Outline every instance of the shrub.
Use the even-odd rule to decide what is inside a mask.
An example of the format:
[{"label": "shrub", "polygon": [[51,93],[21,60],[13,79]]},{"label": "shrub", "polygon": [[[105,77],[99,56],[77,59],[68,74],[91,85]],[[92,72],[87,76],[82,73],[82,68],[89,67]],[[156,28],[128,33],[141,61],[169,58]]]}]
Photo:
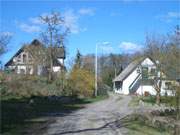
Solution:
[{"label": "shrub", "polygon": [[71,91],[72,96],[80,96],[89,97],[93,96],[94,90],[94,76],[90,71],[83,69],[78,68],[74,68],[70,73],[69,75],[68,82],[66,87]]},{"label": "shrub", "polygon": [[42,96],[57,95],[57,96],[61,95],[62,92],[59,89],[55,82],[54,82],[50,84],[47,83],[47,79],[43,77],[31,75],[26,75],[8,74],[10,75],[6,75],[6,79],[0,87],[0,92],[3,99],[12,98],[19,98],[37,96]]}]

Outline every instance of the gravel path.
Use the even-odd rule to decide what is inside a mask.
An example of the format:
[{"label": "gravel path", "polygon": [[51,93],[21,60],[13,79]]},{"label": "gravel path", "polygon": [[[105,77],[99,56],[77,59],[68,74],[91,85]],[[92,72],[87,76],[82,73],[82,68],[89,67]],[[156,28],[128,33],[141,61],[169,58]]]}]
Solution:
[{"label": "gravel path", "polygon": [[91,104],[88,105],[84,108],[68,115],[63,117],[56,117],[56,122],[49,125],[45,134],[43,135],[121,135],[128,134],[125,132],[127,132],[125,128],[121,125],[120,119],[133,112],[133,109],[132,109],[128,107],[128,103],[130,102],[131,98],[130,96],[123,96],[112,94],[111,93],[108,99]]}]

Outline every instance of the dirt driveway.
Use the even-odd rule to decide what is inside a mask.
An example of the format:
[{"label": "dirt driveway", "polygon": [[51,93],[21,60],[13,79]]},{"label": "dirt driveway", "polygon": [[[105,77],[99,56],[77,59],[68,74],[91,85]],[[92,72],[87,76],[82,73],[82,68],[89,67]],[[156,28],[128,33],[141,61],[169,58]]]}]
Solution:
[{"label": "dirt driveway", "polygon": [[56,121],[55,123],[50,124],[44,134],[45,135],[117,135],[126,134],[127,132],[120,121],[120,119],[129,114],[133,112],[133,110],[132,109],[128,107],[128,103],[130,102],[131,98],[130,96],[123,96],[112,94],[111,93],[108,99],[91,104],[88,105],[84,108],[68,115],[63,117],[55,117]]}]

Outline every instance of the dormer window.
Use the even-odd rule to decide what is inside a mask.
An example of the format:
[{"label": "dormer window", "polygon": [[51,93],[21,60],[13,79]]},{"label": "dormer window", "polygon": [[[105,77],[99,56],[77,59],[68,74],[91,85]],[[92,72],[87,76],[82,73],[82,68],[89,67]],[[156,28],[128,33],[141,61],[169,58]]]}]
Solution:
[{"label": "dormer window", "polygon": [[137,68],[137,73],[141,73],[140,67]]}]

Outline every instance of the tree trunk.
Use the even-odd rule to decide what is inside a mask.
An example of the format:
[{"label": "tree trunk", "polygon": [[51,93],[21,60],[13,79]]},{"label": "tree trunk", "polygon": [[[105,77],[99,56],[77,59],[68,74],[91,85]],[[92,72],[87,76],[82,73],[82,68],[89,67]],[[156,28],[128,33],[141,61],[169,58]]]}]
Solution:
[{"label": "tree trunk", "polygon": [[[157,92],[156,99],[156,104],[159,105],[160,105],[160,101],[161,95],[160,96],[161,91],[162,81],[162,77],[161,68],[159,68],[160,74],[159,78],[158,76],[159,80],[159,83],[157,83],[156,92]],[[157,82],[158,82],[158,81],[157,80]]]},{"label": "tree trunk", "polygon": [[51,82],[52,80],[53,64],[53,60],[52,51],[53,44],[52,43],[52,31],[50,29],[50,67],[49,72],[48,81]]},{"label": "tree trunk", "polygon": [[159,105],[160,105],[160,101],[161,95],[160,96],[161,90],[161,85],[162,81],[160,79],[159,84],[156,84],[155,88],[157,93],[156,96],[156,104]]},{"label": "tree trunk", "polygon": [[158,89],[156,97],[156,104],[159,105],[160,105],[160,91]]},{"label": "tree trunk", "polygon": [[179,107],[180,103],[179,105],[180,99],[179,101],[180,96],[179,98],[179,93],[177,91],[176,94],[177,92],[176,97],[176,119],[179,120],[180,116],[180,111]]},{"label": "tree trunk", "polygon": [[48,75],[48,81],[51,82],[52,81],[52,77],[53,67],[53,62],[51,52],[50,53],[50,62],[49,75],[48,73],[49,77]]}]

